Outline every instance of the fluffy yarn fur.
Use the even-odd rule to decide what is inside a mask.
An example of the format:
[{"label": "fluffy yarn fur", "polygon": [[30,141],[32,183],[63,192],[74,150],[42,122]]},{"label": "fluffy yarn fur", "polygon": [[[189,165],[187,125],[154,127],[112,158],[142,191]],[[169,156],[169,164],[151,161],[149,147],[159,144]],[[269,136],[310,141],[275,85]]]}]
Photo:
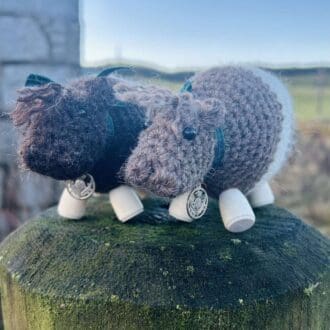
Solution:
[{"label": "fluffy yarn fur", "polygon": [[126,102],[120,102],[114,97],[113,88],[115,84],[125,84],[120,79],[111,77],[98,77],[96,78],[85,78],[74,81],[67,86],[51,83],[42,86],[22,89],[18,98],[16,108],[12,115],[13,122],[22,131],[22,139],[19,152],[22,166],[35,172],[61,180],[74,179],[87,172],[93,175],[96,182],[96,192],[106,192],[119,184],[118,172],[136,143],[138,134],[143,128],[145,119],[144,110],[139,106]]}]

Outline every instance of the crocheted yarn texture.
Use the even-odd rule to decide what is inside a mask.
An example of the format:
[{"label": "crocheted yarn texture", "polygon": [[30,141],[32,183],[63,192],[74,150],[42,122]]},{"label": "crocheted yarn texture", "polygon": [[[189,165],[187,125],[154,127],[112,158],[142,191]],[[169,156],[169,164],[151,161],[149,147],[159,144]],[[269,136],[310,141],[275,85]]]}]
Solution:
[{"label": "crocheted yarn texture", "polygon": [[[238,188],[245,194],[256,185],[267,171],[274,158],[280,139],[284,115],[283,111],[291,111],[291,109],[284,109],[277,96],[265,82],[250,70],[237,67],[224,67],[209,70],[195,75],[191,80],[190,94],[184,93],[175,97],[170,91],[159,90],[152,95],[141,92],[128,91],[118,96],[121,100],[134,102],[149,109],[152,125],[140,134],[138,144],[129,158],[124,170],[126,181],[135,186],[144,188],[160,196],[173,197],[187,191],[204,182],[211,196],[218,197],[221,192],[229,188]],[[183,136],[186,127],[195,129],[198,135],[193,139],[188,140]],[[223,147],[224,151],[222,159],[216,156],[216,151]],[[167,100],[177,98],[177,102]],[[222,141],[225,146],[218,146]],[[284,143],[289,146],[290,141]],[[219,136],[223,137],[219,142]],[[284,148],[286,153],[288,148]]]},{"label": "crocheted yarn texture", "polygon": [[142,108],[133,104],[120,102],[114,97],[113,86],[122,81],[112,77],[98,77],[77,80],[65,87],[55,83],[51,83],[38,87],[25,88],[21,90],[15,111],[11,114],[15,125],[21,128],[23,134],[19,152],[22,166],[35,172],[61,180],[74,179],[85,173],[90,173],[95,178],[97,192],[106,192],[118,185],[121,180],[118,176],[119,169],[128,157],[131,149],[135,146],[139,132],[143,129],[144,120],[144,112]]},{"label": "crocheted yarn texture", "polygon": [[280,139],[283,117],[283,108],[276,95],[261,79],[250,70],[237,67],[225,67],[210,70],[197,74],[191,79],[193,95],[198,98],[215,97],[220,99],[224,102],[226,110],[225,121],[222,127],[225,144],[224,158],[220,164],[211,169],[205,179],[206,188],[211,195],[218,196],[224,190],[235,187],[246,193],[253,188],[267,171],[272,161]]}]

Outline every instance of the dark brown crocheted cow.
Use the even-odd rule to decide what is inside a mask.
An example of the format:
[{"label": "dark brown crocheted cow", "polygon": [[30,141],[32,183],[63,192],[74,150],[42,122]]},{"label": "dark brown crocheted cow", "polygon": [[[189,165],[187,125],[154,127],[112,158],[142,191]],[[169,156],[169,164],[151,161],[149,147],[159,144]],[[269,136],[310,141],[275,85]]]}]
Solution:
[{"label": "dark brown crocheted cow", "polygon": [[[134,104],[120,101],[114,97],[113,87],[117,84],[126,84],[123,80],[113,76],[105,76],[114,69],[104,71],[97,77],[82,78],[72,82],[66,86],[55,83],[47,78],[36,75],[30,75],[27,81],[27,86],[19,92],[16,108],[12,115],[13,123],[20,128],[22,135],[19,153],[22,167],[58,180],[67,180],[67,186],[62,195],[58,208],[59,214],[67,218],[80,219],[85,213],[86,201],[94,191],[103,193],[111,191],[110,198],[119,219],[125,221],[143,210],[143,206],[135,193],[131,188],[122,185],[123,181],[118,175],[121,167],[128,157],[131,150],[135,146],[139,132],[143,129],[145,120],[144,109]],[[121,206],[132,204],[131,209]],[[133,209],[132,213],[126,213]]]}]

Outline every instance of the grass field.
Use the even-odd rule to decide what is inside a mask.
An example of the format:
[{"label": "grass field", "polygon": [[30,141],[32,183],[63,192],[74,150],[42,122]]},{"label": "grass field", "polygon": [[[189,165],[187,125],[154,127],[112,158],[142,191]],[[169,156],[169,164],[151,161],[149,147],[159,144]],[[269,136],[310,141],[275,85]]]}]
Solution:
[{"label": "grass field", "polygon": [[308,76],[292,77],[284,79],[293,97],[296,115],[296,116],[299,121],[318,120],[330,119],[330,74],[319,82],[317,76],[312,77]]}]

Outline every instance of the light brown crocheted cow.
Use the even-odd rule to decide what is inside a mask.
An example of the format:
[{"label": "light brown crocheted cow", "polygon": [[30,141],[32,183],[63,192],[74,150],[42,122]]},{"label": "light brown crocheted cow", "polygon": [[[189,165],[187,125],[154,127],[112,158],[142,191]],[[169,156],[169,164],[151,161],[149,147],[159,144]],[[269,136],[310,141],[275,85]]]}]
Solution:
[{"label": "light brown crocheted cow", "polygon": [[224,223],[227,229],[234,232],[241,232],[251,227],[255,221],[255,217],[246,195],[252,206],[257,207],[274,202],[274,198],[268,183],[284,164],[292,145],[293,131],[293,118],[290,97],[284,85],[270,73],[254,68],[222,67],[195,74],[186,84],[183,93],[175,94],[168,90],[155,87],[151,94],[149,89],[124,89],[118,86],[118,98],[124,101],[132,102],[146,108],[149,115],[150,126],[140,133],[138,144],[128,159],[124,169],[126,181],[132,186],[149,191],[160,196],[173,198],[170,207],[170,214],[181,220],[190,221],[203,215],[207,198],[203,189],[199,188],[203,183],[207,192],[213,197],[219,198],[219,206]]}]

